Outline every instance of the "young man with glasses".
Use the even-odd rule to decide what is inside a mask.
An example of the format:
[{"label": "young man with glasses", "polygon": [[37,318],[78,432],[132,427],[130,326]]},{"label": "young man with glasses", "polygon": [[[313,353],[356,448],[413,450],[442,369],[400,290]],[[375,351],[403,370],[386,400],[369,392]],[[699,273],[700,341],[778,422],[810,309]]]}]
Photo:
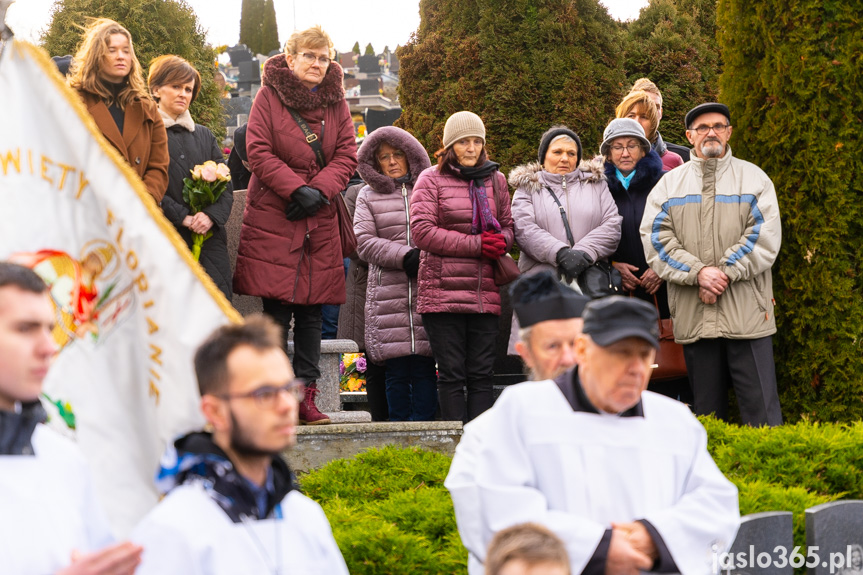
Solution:
[{"label": "young man with glasses", "polygon": [[723,420],[728,418],[728,387],[733,385],[743,423],[755,426],[782,424],[773,357],[772,336],[776,331],[771,269],[781,245],[780,215],[775,189],[769,177],[757,166],[733,156],[728,141],[733,131],[728,107],[719,103],[704,103],[686,113],[686,133],[695,155],[691,162],[664,175],[650,194],[641,225],[642,242],[649,265],[667,283],[676,342],[682,343],[693,393],[695,414],[714,414]]},{"label": "young man with glasses", "polygon": [[165,455],[156,482],[160,490],[168,495],[135,529],[132,539],[146,546],[139,574],[177,574],[224,575],[240,573],[348,573],[321,506],[299,493],[293,474],[279,454],[295,443],[299,404],[304,395],[303,381],[296,380],[282,345],[280,328],[266,316],[254,316],[241,325],[224,326],[212,334],[196,352],[195,365],[201,396],[201,410],[213,431],[192,433],[177,440]]}]

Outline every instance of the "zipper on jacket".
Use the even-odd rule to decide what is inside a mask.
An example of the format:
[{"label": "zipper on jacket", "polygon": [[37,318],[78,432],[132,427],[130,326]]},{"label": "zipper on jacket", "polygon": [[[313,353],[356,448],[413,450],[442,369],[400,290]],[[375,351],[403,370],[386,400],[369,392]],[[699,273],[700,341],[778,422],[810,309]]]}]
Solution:
[{"label": "zipper on jacket", "polygon": [[[412,285],[411,278],[408,276],[408,314],[410,327],[411,343],[411,353],[416,354],[415,345],[415,340],[413,316],[412,295]],[[407,194],[406,184],[402,183],[402,195],[405,207],[406,221],[406,244],[411,248],[410,216],[409,211],[409,204]]]},{"label": "zipper on jacket", "polygon": [[382,284],[382,268],[380,267],[378,267],[378,286],[381,286]]}]

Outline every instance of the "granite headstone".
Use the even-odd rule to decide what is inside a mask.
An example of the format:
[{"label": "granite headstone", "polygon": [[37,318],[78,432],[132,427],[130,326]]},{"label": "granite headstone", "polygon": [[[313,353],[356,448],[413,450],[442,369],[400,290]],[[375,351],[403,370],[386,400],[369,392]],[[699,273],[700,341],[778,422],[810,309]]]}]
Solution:
[{"label": "granite headstone", "polygon": [[728,575],[793,575],[794,570],[789,561],[776,560],[780,552],[776,549],[785,549],[786,557],[793,552],[793,513],[782,511],[751,514],[743,517],[735,540],[727,554],[718,558],[719,571]]},{"label": "granite headstone", "polygon": [[806,544],[809,549],[817,548],[818,561],[807,562],[808,575],[863,575],[863,500],[846,500],[819,505],[806,510]]}]

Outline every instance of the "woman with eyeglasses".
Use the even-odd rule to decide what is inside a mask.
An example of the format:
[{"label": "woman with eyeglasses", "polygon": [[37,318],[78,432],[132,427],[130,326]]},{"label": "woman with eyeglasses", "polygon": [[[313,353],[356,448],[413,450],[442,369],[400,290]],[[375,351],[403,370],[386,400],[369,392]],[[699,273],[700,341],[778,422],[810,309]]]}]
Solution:
[{"label": "woman with eyeglasses", "polygon": [[378,128],[365,138],[359,152],[359,172],[366,184],[357,196],[354,226],[358,242],[357,253],[369,266],[365,307],[365,348],[370,362],[386,364],[386,393],[390,421],[429,421],[434,419],[438,403],[436,382],[435,363],[430,345],[417,310],[417,278],[420,261],[420,249],[416,247],[410,229],[410,207],[414,185],[420,173],[431,165],[427,152],[413,136],[400,128],[390,126]]},{"label": "woman with eyeglasses", "polygon": [[658,130],[661,114],[661,110],[656,101],[657,96],[645,90],[632,90],[621,102],[616,109],[616,118],[630,118],[636,120],[642,127],[647,138],[651,143],[651,149],[655,151],[661,159],[664,170],[668,171],[683,164],[683,160],[680,155],[668,149]]},{"label": "woman with eyeglasses", "polygon": [[233,285],[235,293],[262,297],[264,311],[282,325],[287,334],[293,319],[294,369],[298,377],[307,381],[306,396],[300,407],[300,422],[308,424],[329,423],[329,418],[317,409],[313,400],[319,392],[316,385],[321,346],[322,304],[341,304],[345,302],[345,279],[338,224],[337,197],[346,187],[357,166],[353,123],[342,85],[343,73],[334,56],[333,41],[319,26],[292,33],[283,53],[269,59],[264,65],[262,83],[250,115],[246,135],[246,150],[252,174],[248,188]]},{"label": "woman with eyeglasses", "polygon": [[[515,188],[512,205],[516,239],[520,249],[519,268],[523,274],[531,274],[546,270],[556,272],[566,282],[572,284],[585,269],[598,261],[607,259],[616,249],[620,235],[620,218],[603,176],[601,165],[582,161],[582,146],[578,135],[566,126],[556,124],[541,136],[537,161],[514,168],[509,174],[509,184]],[[519,325],[514,314],[508,350],[509,355],[516,355],[515,344],[518,339]]]},{"label": "woman with eyeglasses", "polygon": [[629,118],[619,118],[611,121],[604,131],[604,139],[599,149],[605,162],[604,167],[609,189],[622,219],[620,242],[612,257],[614,267],[620,272],[624,290],[650,303],[654,303],[654,294],[658,298],[661,317],[669,317],[666,293],[664,282],[647,266],[639,230],[648,195],[665,172],[660,156],[652,150],[641,123]]}]

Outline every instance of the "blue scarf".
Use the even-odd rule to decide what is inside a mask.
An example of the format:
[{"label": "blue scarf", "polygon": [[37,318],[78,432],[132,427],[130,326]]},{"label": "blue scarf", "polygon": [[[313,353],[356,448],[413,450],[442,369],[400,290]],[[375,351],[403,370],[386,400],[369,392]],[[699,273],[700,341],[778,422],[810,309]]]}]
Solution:
[{"label": "blue scarf", "polygon": [[636,173],[636,170],[634,170],[627,176],[623,176],[619,169],[615,168],[616,177],[627,191],[633,178]]}]

